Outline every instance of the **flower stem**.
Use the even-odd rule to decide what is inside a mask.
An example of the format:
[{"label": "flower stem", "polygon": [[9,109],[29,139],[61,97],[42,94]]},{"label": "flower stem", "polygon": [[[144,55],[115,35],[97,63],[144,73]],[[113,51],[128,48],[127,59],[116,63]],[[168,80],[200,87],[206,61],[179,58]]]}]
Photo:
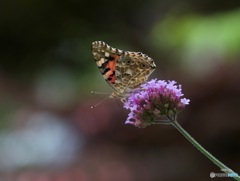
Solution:
[{"label": "flower stem", "polygon": [[231,177],[238,181],[240,181],[240,179],[239,175],[235,172],[233,171],[221,162],[205,149],[187,132],[181,127],[177,121],[171,121],[172,125],[186,138],[203,154],[216,165],[224,172],[230,175],[234,175],[234,177]]}]

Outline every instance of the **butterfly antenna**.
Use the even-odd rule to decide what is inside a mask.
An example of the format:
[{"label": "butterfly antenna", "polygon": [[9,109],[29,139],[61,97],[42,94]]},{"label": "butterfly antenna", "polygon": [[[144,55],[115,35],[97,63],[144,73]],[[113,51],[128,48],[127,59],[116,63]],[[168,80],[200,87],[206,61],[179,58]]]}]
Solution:
[{"label": "butterfly antenna", "polygon": [[108,96],[107,96],[104,98],[96,104],[92,106],[91,105],[91,109],[92,109],[96,107],[106,100],[106,99],[110,97]]},{"label": "butterfly antenna", "polygon": [[91,90],[91,94],[96,94],[109,95],[109,93],[98,92],[92,91]]}]

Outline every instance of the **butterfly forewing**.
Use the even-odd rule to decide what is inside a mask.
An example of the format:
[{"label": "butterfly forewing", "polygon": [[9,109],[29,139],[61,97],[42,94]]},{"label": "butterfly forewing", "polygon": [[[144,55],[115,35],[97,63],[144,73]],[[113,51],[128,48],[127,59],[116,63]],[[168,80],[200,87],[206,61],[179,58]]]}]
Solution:
[{"label": "butterfly forewing", "polygon": [[117,61],[122,54],[124,53],[122,50],[111,47],[104,42],[100,41],[96,41],[92,43],[92,52],[97,65],[100,71],[104,78],[109,84],[114,91],[115,92],[117,92],[118,91],[114,85],[116,80],[116,76],[115,74]]}]

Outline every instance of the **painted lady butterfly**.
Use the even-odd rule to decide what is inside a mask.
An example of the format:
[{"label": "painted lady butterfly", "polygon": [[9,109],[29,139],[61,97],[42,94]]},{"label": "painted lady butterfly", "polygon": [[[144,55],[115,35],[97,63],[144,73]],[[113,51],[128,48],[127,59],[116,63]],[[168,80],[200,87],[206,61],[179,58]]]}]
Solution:
[{"label": "painted lady butterfly", "polygon": [[149,75],[155,70],[156,66],[153,59],[144,54],[140,52],[133,52],[125,51],[111,47],[104,42],[100,41],[96,41],[92,43],[92,52],[97,65],[100,71],[104,78],[113,90],[113,92],[110,97],[113,98],[119,98],[123,101],[126,96],[134,89],[136,88],[147,80]]}]

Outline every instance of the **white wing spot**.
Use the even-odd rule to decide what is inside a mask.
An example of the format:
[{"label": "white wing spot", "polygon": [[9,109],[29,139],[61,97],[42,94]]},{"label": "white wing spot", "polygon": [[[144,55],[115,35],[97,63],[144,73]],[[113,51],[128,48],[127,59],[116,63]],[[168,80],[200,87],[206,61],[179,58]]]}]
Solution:
[{"label": "white wing spot", "polygon": [[109,57],[110,54],[107,52],[105,52],[105,56],[108,57]]},{"label": "white wing spot", "polygon": [[96,62],[99,68],[100,67],[102,66],[102,65],[105,61],[104,57],[103,59],[102,57],[100,60]]},{"label": "white wing spot", "polygon": [[132,75],[132,70],[131,69],[127,69],[126,73],[130,75]]},{"label": "white wing spot", "polygon": [[96,63],[98,67],[102,67],[100,66],[102,65],[100,61],[97,61]]},{"label": "white wing spot", "polygon": [[115,82],[116,83],[120,83],[120,80],[116,79]]},{"label": "white wing spot", "polygon": [[101,57],[100,62],[102,65],[105,61],[105,59],[103,58],[102,59]]}]

